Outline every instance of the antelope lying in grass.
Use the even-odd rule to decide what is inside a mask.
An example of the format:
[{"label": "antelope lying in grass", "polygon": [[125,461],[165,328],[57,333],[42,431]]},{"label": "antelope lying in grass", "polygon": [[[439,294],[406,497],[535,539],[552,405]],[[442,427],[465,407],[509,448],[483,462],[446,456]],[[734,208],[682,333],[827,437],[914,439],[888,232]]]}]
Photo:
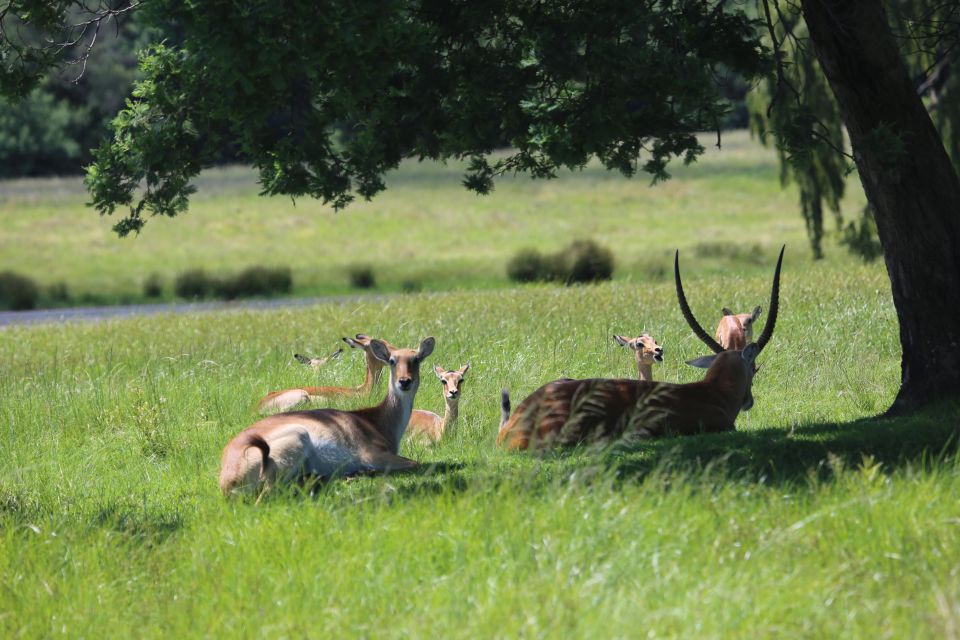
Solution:
[{"label": "antelope lying in grass", "polygon": [[330,360],[339,359],[343,352],[342,346],[328,356],[318,358],[310,357],[295,353],[294,355],[294,359],[301,363],[309,366],[313,369],[318,369],[324,365]]},{"label": "antelope lying in grass", "polygon": [[[364,381],[356,387],[339,387],[325,386],[321,387],[307,386],[271,392],[258,401],[257,410],[262,413],[270,411],[286,411],[304,403],[321,401],[336,397],[352,397],[369,395],[380,379],[384,365],[371,352],[369,347],[373,339],[363,334],[357,334],[354,339],[344,337],[343,339],[350,347],[363,350],[366,363],[366,373]],[[302,362],[302,356],[298,360]],[[307,362],[312,365],[312,361]]]},{"label": "antelope lying in grass", "polygon": [[640,336],[632,338],[618,335],[613,336],[615,341],[621,346],[634,350],[638,371],[638,380],[645,381],[653,381],[652,364],[663,362],[663,349],[645,330]]},{"label": "antelope lying in grass", "polygon": [[[733,430],[739,412],[753,407],[752,383],[756,368],[755,359],[773,336],[778,309],[779,279],[783,254],[782,250],[775,271],[771,293],[770,312],[763,330],[756,343],[749,344],[742,351],[724,350],[717,344],[707,343],[716,354],[695,359],[690,364],[708,369],[703,381],[685,384],[618,379],[558,380],[542,386],[525,399],[511,416],[508,392],[504,391],[501,400],[501,421],[497,443],[511,449],[543,448],[609,440],[623,437],[646,438]],[[706,334],[690,313],[682,292],[677,259],[676,277],[678,296],[684,316],[702,340]]]},{"label": "antelope lying in grass", "polygon": [[408,437],[412,439],[422,439],[434,444],[440,441],[445,433],[454,429],[458,416],[458,405],[465,375],[471,365],[467,364],[456,370],[446,370],[439,366],[435,366],[434,370],[443,387],[445,404],[445,413],[442,417],[432,412],[424,410],[413,410],[407,429]]},{"label": "antelope lying in grass", "polygon": [[410,419],[414,399],[420,383],[420,364],[434,350],[435,338],[427,337],[417,349],[397,349],[380,340],[371,339],[368,348],[375,358],[391,369],[387,397],[378,406],[350,411],[323,409],[278,414],[260,420],[234,437],[223,450],[219,485],[224,494],[257,492],[261,487],[268,489],[276,484],[313,477],[326,479],[363,473],[400,471],[416,467],[418,463],[398,455],[399,444]]}]

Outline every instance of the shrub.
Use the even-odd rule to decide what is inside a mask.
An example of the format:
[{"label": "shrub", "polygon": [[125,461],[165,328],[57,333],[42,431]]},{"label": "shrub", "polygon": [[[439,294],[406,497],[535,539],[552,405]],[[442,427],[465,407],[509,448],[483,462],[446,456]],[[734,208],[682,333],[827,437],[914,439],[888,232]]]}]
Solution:
[{"label": "shrub", "polygon": [[408,279],[401,282],[400,286],[401,290],[406,293],[411,293],[418,292],[422,290],[422,285],[419,281]]},{"label": "shrub", "polygon": [[217,296],[228,300],[237,298],[257,296],[268,296],[289,293],[292,288],[292,277],[291,270],[287,267],[281,267],[275,268],[259,266],[254,266],[246,269],[233,276],[224,278],[215,284],[215,289]]},{"label": "shrub", "polygon": [[202,269],[192,269],[181,273],[177,276],[174,282],[174,292],[176,296],[188,299],[201,299],[206,297],[212,293],[217,283]]},{"label": "shrub", "polygon": [[19,310],[28,310],[36,308],[37,300],[39,296],[39,288],[34,280],[26,276],[10,271],[0,272],[0,309]]},{"label": "shrub", "polygon": [[576,240],[563,250],[556,253],[544,255],[533,249],[523,249],[514,256],[507,265],[507,274],[510,280],[517,282],[550,281],[560,281],[568,284],[576,282],[589,282],[610,279],[613,273],[614,263],[612,252],[591,240]]},{"label": "shrub", "polygon": [[69,288],[65,282],[61,281],[53,284],[47,287],[47,298],[52,301],[58,303],[68,303],[71,299]]},{"label": "shrub", "polygon": [[536,249],[522,249],[508,262],[507,269],[508,278],[512,281],[517,282],[532,282],[543,279],[544,267],[544,262],[543,257]]},{"label": "shrub", "polygon": [[373,268],[368,265],[354,265],[348,268],[348,274],[350,285],[355,288],[364,289],[371,289],[375,287],[376,283]]},{"label": "shrub", "polygon": [[746,245],[729,242],[702,242],[694,246],[693,251],[696,257],[722,259],[737,262],[745,262],[760,265],[765,264],[765,258],[761,246],[756,243]]},{"label": "shrub", "polygon": [[149,298],[159,298],[163,292],[163,282],[161,276],[156,273],[152,273],[143,281],[142,289],[144,297]]},{"label": "shrub", "polygon": [[573,242],[565,251],[567,268],[565,281],[569,283],[580,282],[591,282],[611,279],[614,267],[614,260],[612,252],[608,249],[599,245],[591,240],[579,240]]}]

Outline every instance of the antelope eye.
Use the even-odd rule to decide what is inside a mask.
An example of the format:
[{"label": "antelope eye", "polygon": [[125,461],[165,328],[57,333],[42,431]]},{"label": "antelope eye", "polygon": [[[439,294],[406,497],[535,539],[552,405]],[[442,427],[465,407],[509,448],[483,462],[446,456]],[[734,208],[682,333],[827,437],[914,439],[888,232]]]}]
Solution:
[{"label": "antelope eye", "polygon": [[396,362],[396,358],[392,357],[389,360],[389,364],[392,365],[396,365],[397,361]]}]

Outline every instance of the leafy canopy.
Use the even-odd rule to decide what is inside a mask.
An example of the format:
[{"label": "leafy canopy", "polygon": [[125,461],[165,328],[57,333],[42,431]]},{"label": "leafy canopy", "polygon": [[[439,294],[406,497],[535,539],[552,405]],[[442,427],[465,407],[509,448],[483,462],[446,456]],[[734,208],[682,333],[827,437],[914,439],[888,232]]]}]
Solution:
[{"label": "leafy canopy", "polygon": [[[339,208],[358,196],[369,198],[385,188],[384,174],[405,158],[468,159],[464,185],[482,194],[492,189],[495,177],[507,172],[523,172],[549,179],[561,168],[582,168],[592,157],[630,177],[641,169],[662,180],[672,157],[689,162],[703,151],[694,133],[717,126],[727,107],[717,96],[714,72],[719,67],[752,77],[761,71],[765,60],[754,23],[738,9],[703,0],[616,0],[581,2],[406,0],[374,2],[312,1],[152,0],[141,8],[147,20],[179,38],[151,46],[140,55],[143,77],[114,123],[114,137],[100,146],[86,178],[95,207],[106,215],[125,208],[126,216],[114,227],[121,235],[142,229],[147,214],[173,216],[186,209],[194,175],[214,161],[225,144],[235,146],[239,157],[258,167],[263,194],[316,197]],[[510,154],[491,159],[492,150],[509,146]]]}]

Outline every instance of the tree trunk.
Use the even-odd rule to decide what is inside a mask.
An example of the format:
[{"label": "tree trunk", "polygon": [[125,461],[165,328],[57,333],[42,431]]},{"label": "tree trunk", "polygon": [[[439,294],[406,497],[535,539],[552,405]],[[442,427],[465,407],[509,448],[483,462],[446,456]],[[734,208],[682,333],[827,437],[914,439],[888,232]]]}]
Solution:
[{"label": "tree trunk", "polygon": [[960,396],[960,214],[960,182],[937,132],[915,90],[892,35],[880,0],[802,0],[802,8],[815,52],[836,97],[853,146],[855,160],[868,200],[873,207],[900,326],[902,374],[901,386],[889,413],[904,413],[943,398]]}]

